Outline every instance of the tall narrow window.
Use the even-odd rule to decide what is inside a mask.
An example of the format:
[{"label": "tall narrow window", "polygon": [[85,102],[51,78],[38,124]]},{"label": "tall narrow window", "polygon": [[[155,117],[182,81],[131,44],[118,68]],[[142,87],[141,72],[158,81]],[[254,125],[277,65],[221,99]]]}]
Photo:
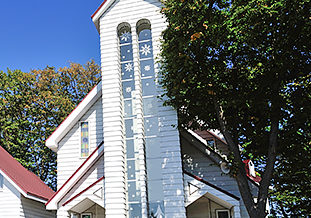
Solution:
[{"label": "tall narrow window", "polygon": [[121,73],[122,88],[124,108],[125,137],[126,141],[126,149],[127,175],[128,197],[128,216],[130,217],[141,218],[141,200],[140,195],[141,195],[139,183],[139,151],[135,137],[135,125],[137,117],[134,108],[135,91],[134,68],[133,54],[132,43],[132,34],[130,26],[128,23],[121,23],[118,27],[119,45],[120,51]]},{"label": "tall narrow window", "polygon": [[81,127],[81,157],[88,157],[89,155],[90,150],[89,146],[90,148],[89,139],[89,123],[87,122],[81,122],[80,129]]},{"label": "tall narrow window", "polygon": [[151,29],[151,25],[149,20],[143,19],[137,22],[137,27],[139,50],[140,69],[141,75],[142,94],[143,102],[144,124],[146,158],[147,170],[149,214],[153,217],[164,217],[164,201],[162,179],[162,159],[159,144],[159,123],[157,93],[155,80],[156,80],[154,60],[153,57],[153,47]]}]

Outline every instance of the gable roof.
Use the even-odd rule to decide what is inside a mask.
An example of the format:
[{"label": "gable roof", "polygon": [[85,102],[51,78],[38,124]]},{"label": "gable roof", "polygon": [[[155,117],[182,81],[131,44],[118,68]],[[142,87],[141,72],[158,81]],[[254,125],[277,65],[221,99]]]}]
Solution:
[{"label": "gable roof", "polygon": [[[193,131],[191,130],[187,130],[187,132],[197,139],[207,147],[207,149],[211,149],[226,161],[227,161],[226,155],[221,154],[219,151],[216,151],[208,146],[207,143],[207,141],[211,139],[211,137],[213,137],[217,140],[221,142],[223,144],[227,146],[227,145],[226,141],[225,141],[218,136],[212,132],[207,130],[197,130]],[[244,160],[243,162],[245,165],[245,169],[247,177],[250,181],[254,184],[258,186],[259,182],[261,181],[261,177],[257,175],[254,177],[250,175],[248,165],[247,165],[250,160]]]},{"label": "gable roof", "polygon": [[59,209],[57,207],[58,203],[71,189],[83,176],[97,161],[101,156],[102,158],[104,151],[103,153],[104,148],[103,143],[102,141],[91,154],[77,169],[69,178],[58,190],[49,200],[46,204],[46,209],[51,210],[55,210]]},{"label": "gable roof", "polygon": [[94,13],[91,16],[91,18],[95,25],[99,33],[99,19],[104,12],[110,7],[115,0],[104,0]]},{"label": "gable roof", "polygon": [[240,199],[239,197],[219,187],[207,181],[200,177],[189,172],[185,170],[183,170],[183,173],[203,183],[206,185],[210,186],[210,187],[219,191],[229,196],[234,199],[239,201]]},{"label": "gable roof", "polygon": [[55,152],[57,152],[58,147],[58,143],[70,130],[86,112],[96,101],[101,95],[102,85],[100,81],[85,97],[77,106],[66,118],[56,129],[49,137],[46,141],[46,146],[48,147]]},{"label": "gable roof", "polygon": [[30,198],[45,203],[55,192],[47,186],[42,180],[33,173],[29,171],[25,168],[16,160],[0,145],[0,170],[4,177],[9,180],[12,185],[20,191],[26,198]]}]

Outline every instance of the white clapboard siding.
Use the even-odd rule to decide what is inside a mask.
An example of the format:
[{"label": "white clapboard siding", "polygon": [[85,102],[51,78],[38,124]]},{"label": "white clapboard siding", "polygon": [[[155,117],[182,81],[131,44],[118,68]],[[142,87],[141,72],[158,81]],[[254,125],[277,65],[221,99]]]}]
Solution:
[{"label": "white clapboard siding", "polygon": [[[184,139],[182,145],[183,157],[184,155],[183,162],[183,166],[185,170],[193,174],[198,176],[211,183],[222,189],[227,191],[232,194],[240,198],[240,207],[241,217],[245,218],[249,217],[241,197],[237,183],[235,179],[226,174],[222,173],[221,169],[204,154],[194,146],[189,143]],[[253,189],[256,188],[252,185]]]},{"label": "white clapboard siding", "polygon": [[21,195],[19,191],[7,180],[4,178],[3,188],[1,189],[0,190],[0,217],[19,217],[21,214]]},{"label": "white clapboard siding", "polygon": [[99,182],[95,185],[76,198],[67,204],[65,206],[64,203],[71,199],[75,196],[80,193],[91,185],[103,176],[104,168],[103,170],[104,164],[103,157],[101,157],[82,177],[73,187],[62,199],[58,204],[59,209],[58,209],[57,213],[57,217],[60,218],[67,218],[68,216],[68,211],[77,204],[84,199],[87,198],[91,199],[95,201],[97,200],[103,202],[103,199],[93,194],[93,193],[102,188],[103,188],[103,180]]},{"label": "white clapboard siding", "polygon": [[102,142],[103,138],[102,110],[102,102],[100,97],[92,106],[74,126],[64,137],[59,143],[58,147],[57,158],[57,166],[58,170],[57,183],[58,190],[74,172],[85,160],[85,158],[80,158],[80,121],[89,121],[90,149],[90,153]]},{"label": "white clapboard siding", "polygon": [[45,218],[55,218],[55,211],[47,211],[45,208],[45,204],[40,202],[35,201],[24,197],[5,177],[3,187],[0,191],[0,217],[17,217],[38,218],[36,217]]},{"label": "white clapboard siding", "polygon": [[[123,126],[122,116],[112,116],[110,111],[122,111],[122,101],[121,97],[111,97],[114,96],[121,96],[120,67],[117,33],[117,25],[123,22],[130,23],[134,40],[136,37],[136,23],[142,19],[148,19],[151,24],[154,51],[154,58],[158,57],[160,52],[159,47],[161,33],[166,26],[165,20],[160,13],[161,5],[160,1],[154,0],[120,0],[113,3],[110,7],[102,16],[99,23],[102,75],[104,113],[104,128],[105,148],[110,146],[114,141],[114,147],[116,138],[108,138],[111,128],[119,128],[121,132],[124,131]],[[180,151],[179,134],[177,130],[170,125],[177,124],[177,117],[175,112],[171,108],[163,107],[162,101],[158,101],[158,105],[159,119],[162,123],[169,119],[169,124],[160,128],[160,143],[162,167],[164,196],[164,208],[166,217],[185,217],[183,186]],[[116,192],[110,192],[110,186],[112,187],[116,178],[108,178],[105,179],[106,211],[106,217],[125,217],[126,193],[126,188],[123,184],[119,187],[120,193]],[[114,162],[116,165],[125,164],[124,142],[117,145],[121,148],[119,153],[105,152],[105,161]],[[166,190],[173,185],[179,190],[173,195],[166,195]],[[138,58],[137,46],[134,41],[133,48],[134,63]],[[109,200],[114,198],[114,196],[123,196],[120,200],[121,205]],[[125,180],[125,170],[117,174],[120,180]],[[105,162],[105,174],[112,171],[108,167],[109,165]],[[157,92],[159,95],[162,91],[158,88]],[[140,169],[146,169],[143,165]],[[145,202],[146,198],[141,201]],[[141,190],[145,190],[144,186]],[[116,135],[119,132],[115,131]]]},{"label": "white clapboard siding", "polygon": [[21,217],[30,218],[51,218],[55,218],[56,216],[56,215],[55,211],[47,211],[45,208],[45,204],[29,199],[26,198],[22,196],[21,199]]}]

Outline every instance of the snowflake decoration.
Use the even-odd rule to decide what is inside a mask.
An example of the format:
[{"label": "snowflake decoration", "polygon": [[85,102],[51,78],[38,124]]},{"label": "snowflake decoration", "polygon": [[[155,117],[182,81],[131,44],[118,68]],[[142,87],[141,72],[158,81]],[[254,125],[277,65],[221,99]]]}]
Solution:
[{"label": "snowflake decoration", "polygon": [[127,87],[126,90],[127,93],[130,93],[132,91],[131,87]]},{"label": "snowflake decoration", "polygon": [[145,71],[150,71],[151,69],[150,65],[146,65],[144,68]]},{"label": "snowflake decoration", "polygon": [[126,41],[127,42],[130,38],[130,33],[125,31],[125,32],[122,33],[121,38],[122,41]]},{"label": "snowflake decoration", "polygon": [[125,70],[127,71],[131,71],[133,68],[133,67],[132,63],[127,63],[125,66]]},{"label": "snowflake decoration", "polygon": [[144,44],[146,45],[142,46],[140,52],[142,52],[142,55],[143,53],[146,57],[149,53],[151,53],[150,45]]}]

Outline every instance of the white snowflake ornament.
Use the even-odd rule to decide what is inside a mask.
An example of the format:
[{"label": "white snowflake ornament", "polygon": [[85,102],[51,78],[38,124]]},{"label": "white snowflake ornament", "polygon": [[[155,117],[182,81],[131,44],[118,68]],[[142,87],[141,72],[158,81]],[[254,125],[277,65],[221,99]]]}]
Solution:
[{"label": "white snowflake ornament", "polygon": [[125,31],[126,32],[123,32],[121,36],[121,40],[127,42],[130,38],[130,33]]},{"label": "white snowflake ornament", "polygon": [[132,63],[129,63],[125,64],[125,70],[128,72],[132,70],[133,70],[133,64]]},{"label": "white snowflake ornament", "polygon": [[142,46],[140,51],[143,55],[147,56],[150,52],[151,54],[151,50],[150,45],[144,44],[146,45]]},{"label": "white snowflake ornament", "polygon": [[130,93],[132,91],[131,87],[127,87],[126,90],[127,93]]},{"label": "white snowflake ornament", "polygon": [[151,66],[150,65],[146,65],[144,68],[145,71],[150,71],[151,70]]}]

